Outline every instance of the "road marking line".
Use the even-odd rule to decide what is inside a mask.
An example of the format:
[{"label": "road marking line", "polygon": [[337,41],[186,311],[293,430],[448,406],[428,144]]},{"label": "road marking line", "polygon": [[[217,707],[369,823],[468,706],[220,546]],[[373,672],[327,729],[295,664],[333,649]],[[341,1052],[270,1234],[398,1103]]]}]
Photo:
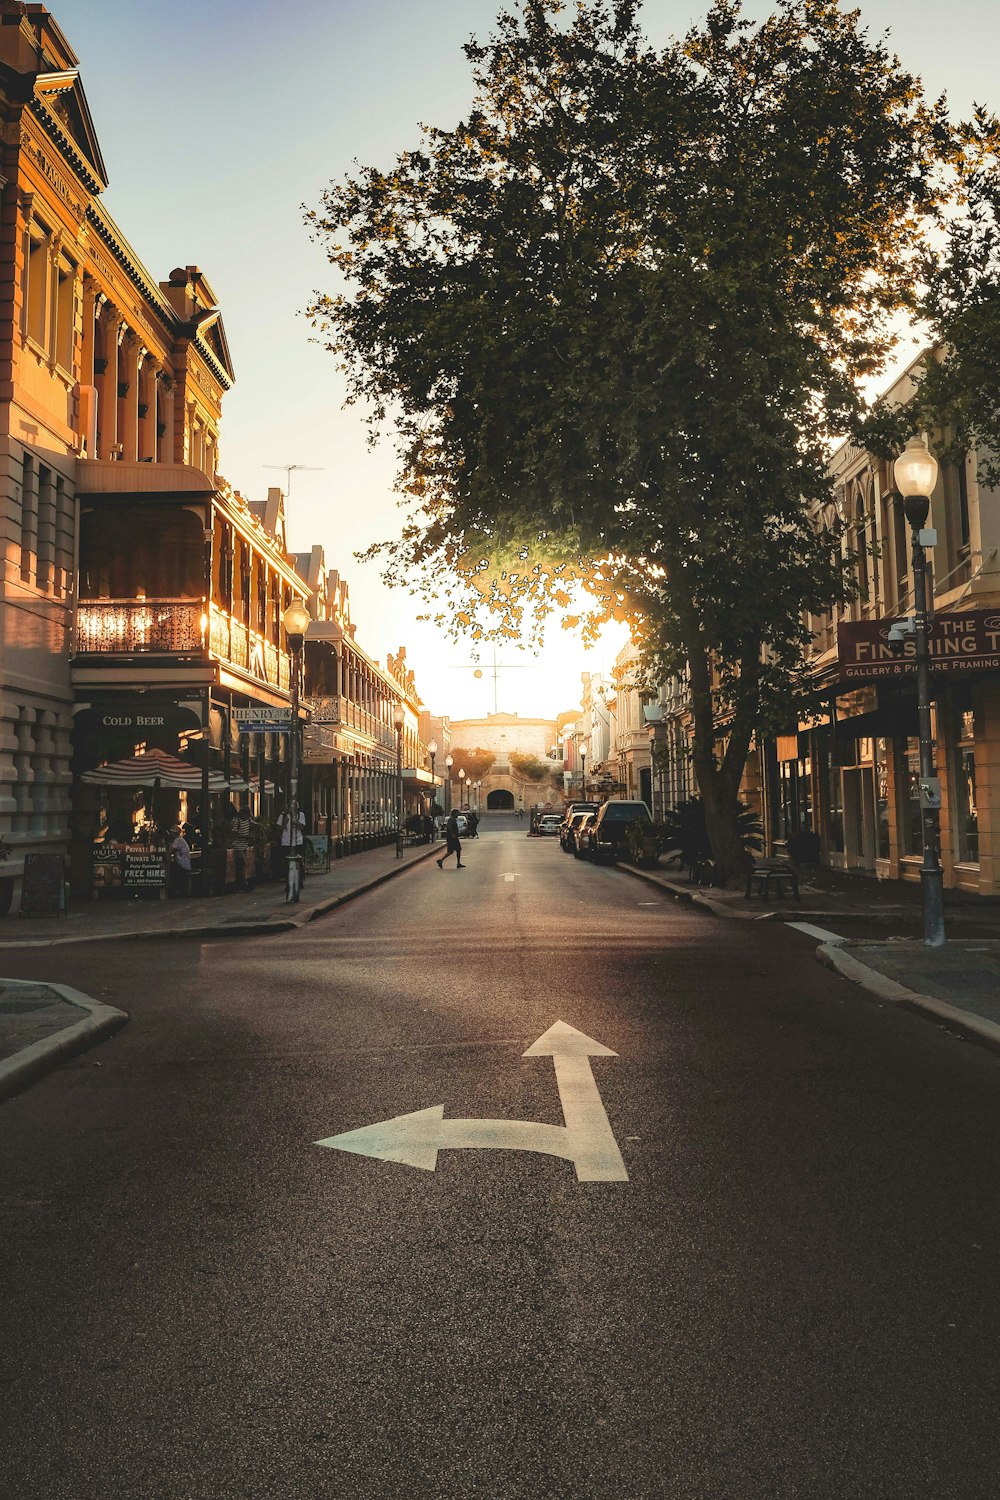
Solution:
[{"label": "road marking line", "polygon": [[845,943],[847,939],[842,936],[820,927],[808,923],[798,922],[789,922],[785,925],[800,931],[807,935],[823,942],[839,944]]}]

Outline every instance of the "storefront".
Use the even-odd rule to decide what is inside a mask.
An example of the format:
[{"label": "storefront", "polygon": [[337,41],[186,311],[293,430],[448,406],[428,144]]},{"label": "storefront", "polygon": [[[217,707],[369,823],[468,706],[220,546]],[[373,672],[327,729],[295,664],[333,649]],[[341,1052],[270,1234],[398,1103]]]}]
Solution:
[{"label": "storefront", "polygon": [[[916,674],[912,648],[895,657],[887,642],[889,621],[874,620],[840,625],[836,674],[829,683],[830,712],[821,721],[802,725],[798,735],[780,737],[768,747],[769,843],[785,842],[796,831],[813,827],[819,838],[822,862],[832,868],[881,878],[918,881],[923,852],[917,729]],[[932,623],[932,729],[941,788],[941,859],[946,885],[986,895],[1000,895],[1000,610],[939,613]]]}]

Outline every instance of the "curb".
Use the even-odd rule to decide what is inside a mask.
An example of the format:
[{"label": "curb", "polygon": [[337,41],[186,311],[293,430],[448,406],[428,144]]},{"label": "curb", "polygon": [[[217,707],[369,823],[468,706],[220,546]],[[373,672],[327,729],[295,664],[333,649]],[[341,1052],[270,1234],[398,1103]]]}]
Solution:
[{"label": "curb", "polygon": [[425,852],[401,865],[392,867],[362,884],[350,887],[310,906],[302,907],[300,915],[265,919],[236,920],[188,926],[162,927],[89,935],[84,933],[50,938],[5,939],[0,942],[0,950],[58,946],[71,944],[116,942],[179,937],[196,938],[259,935],[297,930],[330,911],[371,890],[422,862],[434,852],[434,845],[430,845]]},{"label": "curb", "polygon": [[838,945],[822,944],[816,950],[817,959],[833,971],[864,988],[886,1002],[912,1007],[929,1013],[977,1039],[1000,1047],[1000,1025],[931,996],[910,989],[873,969]]},{"label": "curb", "polygon": [[616,862],[614,868],[667,892],[680,902],[691,904],[712,915],[739,920],[773,920],[777,914],[771,911],[757,912],[744,912],[733,909],[728,903],[716,902],[697,889],[689,889],[651,871],[646,871],[629,864]]},{"label": "curb", "polygon": [[[130,1019],[126,1012],[97,1001],[77,990],[59,983],[47,983],[46,987],[66,1002],[88,1012],[83,1019],[36,1042],[7,1058],[0,1060],[0,1101],[9,1098],[63,1062],[77,1055],[121,1028]],[[13,985],[23,981],[5,980],[0,982]]]}]

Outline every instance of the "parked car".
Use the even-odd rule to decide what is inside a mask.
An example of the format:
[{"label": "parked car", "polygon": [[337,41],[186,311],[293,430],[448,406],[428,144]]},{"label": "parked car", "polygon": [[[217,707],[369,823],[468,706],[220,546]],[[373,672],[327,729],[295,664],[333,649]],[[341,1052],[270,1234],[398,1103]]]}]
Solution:
[{"label": "parked car", "polygon": [[560,847],[566,852],[572,852],[576,829],[589,814],[589,810],[579,810],[565,816],[559,828]]},{"label": "parked car", "polygon": [[606,860],[612,862],[628,850],[626,830],[631,822],[640,821],[653,825],[651,815],[645,801],[610,800],[602,806],[595,817],[585,827],[580,837],[581,855],[596,863]]},{"label": "parked car", "polygon": [[559,814],[546,814],[539,819],[536,825],[536,833],[548,836],[557,836],[560,828],[561,818]]},{"label": "parked car", "polygon": [[571,822],[579,815],[590,812],[596,813],[600,804],[579,801],[570,803],[565,808],[559,832],[560,843],[564,850],[570,852],[567,847],[567,835]]},{"label": "parked car", "polygon": [[566,837],[566,851],[573,854],[575,858],[581,858],[581,839],[586,829],[591,826],[596,816],[595,810],[576,815]]}]

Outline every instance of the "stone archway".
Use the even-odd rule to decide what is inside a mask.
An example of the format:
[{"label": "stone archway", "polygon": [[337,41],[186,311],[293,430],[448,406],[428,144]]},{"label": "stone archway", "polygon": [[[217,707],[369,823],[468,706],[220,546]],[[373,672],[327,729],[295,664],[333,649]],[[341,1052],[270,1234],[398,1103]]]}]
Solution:
[{"label": "stone archway", "polygon": [[510,790],[497,788],[489,792],[487,798],[487,811],[512,811],[515,807],[514,795]]}]

